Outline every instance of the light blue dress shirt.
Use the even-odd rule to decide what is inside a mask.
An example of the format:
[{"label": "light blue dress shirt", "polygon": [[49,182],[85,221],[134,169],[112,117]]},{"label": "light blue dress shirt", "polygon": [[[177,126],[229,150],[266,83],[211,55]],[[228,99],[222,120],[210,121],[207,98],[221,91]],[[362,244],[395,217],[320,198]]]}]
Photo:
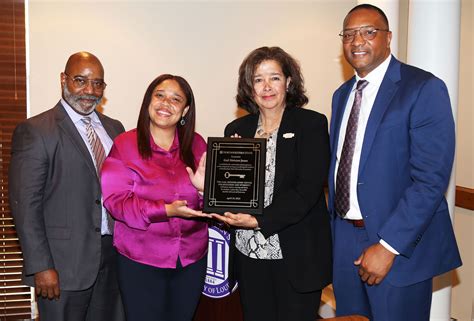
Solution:
[{"label": "light blue dress shirt", "polygon": [[[98,166],[95,163],[95,159],[92,153],[92,150],[87,137],[86,126],[82,120],[83,116],[78,113],[63,99],[60,100],[70,118],[71,119],[87,147],[95,166]],[[104,148],[106,156],[108,155],[110,151],[113,144],[113,140],[109,137],[98,116],[96,112],[93,112],[87,116],[91,118],[91,123],[93,128],[97,134]],[[110,235],[113,233],[109,229],[107,223],[107,219],[112,219],[109,217],[107,218],[107,211],[103,205],[103,200],[101,197],[102,210],[101,233],[103,235]]]}]

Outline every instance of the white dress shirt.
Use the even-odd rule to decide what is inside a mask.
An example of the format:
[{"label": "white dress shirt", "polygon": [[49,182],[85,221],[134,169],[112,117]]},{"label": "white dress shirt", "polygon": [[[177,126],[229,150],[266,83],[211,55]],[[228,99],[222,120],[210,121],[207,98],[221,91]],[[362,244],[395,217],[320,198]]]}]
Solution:
[{"label": "white dress shirt", "polygon": [[[368,85],[364,89],[362,93],[362,98],[357,130],[354,152],[352,161],[350,181],[350,208],[344,219],[358,220],[363,219],[358,200],[357,192],[358,176],[361,153],[363,143],[368,120],[379,89],[389,65],[391,58],[391,54],[387,59],[369,73],[365,78],[361,78],[356,73],[356,79],[346,104],[342,120],[339,133],[337,148],[334,183],[337,181],[337,172],[344,142],[347,125],[349,117],[355,96],[357,81],[364,80],[368,81]],[[400,254],[384,241],[380,240],[381,244],[395,254]]]},{"label": "white dress shirt", "polygon": [[[97,167],[97,164],[95,164],[95,158],[93,155],[92,150],[87,137],[86,125],[82,120],[85,116],[81,115],[74,110],[64,99],[61,99],[61,103],[64,107],[68,115],[74,124],[79,133],[88,149],[95,166]],[[87,116],[91,118],[91,123],[93,128],[97,134],[104,148],[105,153],[106,157],[109,153],[113,144],[113,140],[108,135],[99,118],[95,112],[93,112]],[[103,201],[101,198],[102,210],[101,233],[103,235],[111,235],[113,231],[109,231],[107,224],[107,211],[103,205]]]}]

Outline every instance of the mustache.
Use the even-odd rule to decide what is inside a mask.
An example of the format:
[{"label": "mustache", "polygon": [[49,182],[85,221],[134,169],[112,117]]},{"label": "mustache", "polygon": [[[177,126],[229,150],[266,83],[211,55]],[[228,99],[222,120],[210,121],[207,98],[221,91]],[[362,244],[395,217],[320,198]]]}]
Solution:
[{"label": "mustache", "polygon": [[[81,114],[88,114],[94,110],[100,103],[102,99],[102,96],[97,96],[89,94],[74,94],[70,92],[66,85],[63,89],[63,97],[68,104],[77,112]],[[82,106],[82,100],[86,100],[90,101],[85,104],[88,106]]]},{"label": "mustache", "polygon": [[95,102],[97,103],[102,99],[93,95],[89,95],[85,94],[86,95],[75,95],[74,94],[73,99],[77,101],[78,100],[82,100],[84,99],[97,101]]},{"label": "mustache", "polygon": [[78,100],[83,100],[85,99],[89,100],[93,100],[95,104],[99,104],[102,99],[102,96],[98,97],[94,95],[86,94],[78,95],[71,93],[67,87],[66,85],[63,89],[63,95],[66,99],[67,97],[66,101],[69,100],[76,102],[80,101]]}]

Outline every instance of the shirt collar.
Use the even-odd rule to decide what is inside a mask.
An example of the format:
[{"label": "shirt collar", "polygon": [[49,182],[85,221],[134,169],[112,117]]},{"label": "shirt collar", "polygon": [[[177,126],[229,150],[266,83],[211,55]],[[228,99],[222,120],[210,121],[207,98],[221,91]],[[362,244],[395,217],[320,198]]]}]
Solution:
[{"label": "shirt collar", "polygon": [[61,103],[66,111],[68,115],[74,124],[81,122],[82,118],[87,117],[85,116],[90,117],[92,122],[95,123],[100,123],[99,117],[98,116],[96,112],[92,112],[91,114],[87,115],[82,115],[78,113],[62,98],[61,99]]},{"label": "shirt collar", "polygon": [[164,153],[171,153],[179,149],[180,144],[179,143],[178,131],[176,128],[175,133],[175,135],[173,141],[173,142],[169,150],[165,150],[155,143],[151,134],[150,135],[151,150]]},{"label": "shirt collar", "polygon": [[390,54],[384,61],[367,75],[363,78],[359,77],[356,72],[356,81],[354,85],[354,90],[358,81],[362,79],[367,81],[372,85],[380,86],[390,63],[392,55]]}]

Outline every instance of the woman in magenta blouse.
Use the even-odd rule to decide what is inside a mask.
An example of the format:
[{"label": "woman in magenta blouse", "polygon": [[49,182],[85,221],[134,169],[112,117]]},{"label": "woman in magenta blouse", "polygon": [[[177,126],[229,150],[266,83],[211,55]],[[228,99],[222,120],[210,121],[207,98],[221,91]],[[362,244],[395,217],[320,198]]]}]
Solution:
[{"label": "woman in magenta blouse", "polygon": [[203,186],[205,140],[195,132],[195,102],[191,87],[183,77],[164,74],[158,77],[151,83],[146,91],[140,111],[137,128],[122,134],[115,139],[112,149],[102,168],[101,179],[105,206],[115,219],[114,244],[120,254],[118,262],[119,282],[126,315],[128,321],[165,320],[191,321],[204,284],[208,238],[208,230],[205,218],[210,216],[199,211],[202,205],[201,193]]}]

